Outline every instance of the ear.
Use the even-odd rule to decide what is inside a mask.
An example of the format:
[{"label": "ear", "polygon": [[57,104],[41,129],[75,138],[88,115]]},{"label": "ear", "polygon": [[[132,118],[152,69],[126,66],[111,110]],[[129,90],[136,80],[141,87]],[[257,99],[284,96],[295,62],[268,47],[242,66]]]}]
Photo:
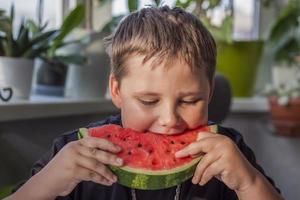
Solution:
[{"label": "ear", "polygon": [[120,109],[122,104],[120,93],[120,87],[119,83],[116,79],[114,75],[110,74],[109,79],[109,87],[110,93],[112,100],[113,104],[118,108]]}]

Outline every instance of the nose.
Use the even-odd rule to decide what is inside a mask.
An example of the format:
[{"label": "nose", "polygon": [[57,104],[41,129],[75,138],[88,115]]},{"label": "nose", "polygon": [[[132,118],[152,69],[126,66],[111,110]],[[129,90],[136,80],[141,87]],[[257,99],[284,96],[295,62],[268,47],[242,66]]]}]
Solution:
[{"label": "nose", "polygon": [[168,128],[172,128],[178,126],[179,116],[176,110],[175,106],[168,105],[170,106],[165,106],[163,110],[162,108],[160,114],[159,118],[159,122],[161,126]]}]

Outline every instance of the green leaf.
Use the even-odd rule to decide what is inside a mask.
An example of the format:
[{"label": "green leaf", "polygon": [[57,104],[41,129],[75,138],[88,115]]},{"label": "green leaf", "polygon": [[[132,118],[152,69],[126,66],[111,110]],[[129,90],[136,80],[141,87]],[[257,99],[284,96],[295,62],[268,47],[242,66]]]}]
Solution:
[{"label": "green leaf", "polygon": [[180,0],[176,0],[175,6],[176,5],[178,7],[185,9],[191,5],[191,3],[194,3],[196,1],[194,0],[182,0],[184,1]]},{"label": "green leaf", "polygon": [[25,26],[29,29],[29,33],[30,32],[34,35],[38,33],[39,31],[40,33],[40,29],[39,28],[33,20],[29,19],[26,21],[26,22]]},{"label": "green leaf", "polygon": [[161,2],[161,0],[154,0],[155,4],[157,7],[160,6]]},{"label": "green leaf", "polygon": [[26,58],[31,59],[41,56],[42,54],[43,53],[47,51],[49,47],[45,45],[41,45],[41,46],[35,48],[31,48],[29,49],[20,56],[21,57],[22,57]]},{"label": "green leaf", "polygon": [[16,57],[18,54],[18,46],[16,42],[13,38],[12,35],[8,35],[7,37],[6,35],[6,40],[3,41],[2,46],[3,44],[4,55],[10,57]]},{"label": "green leaf", "polygon": [[[291,0],[281,11],[278,17],[272,27],[270,33],[266,47],[270,53],[277,61],[282,60],[286,60],[290,63],[291,57],[290,55],[291,51],[300,51],[299,47],[300,39],[300,20],[299,22],[300,14],[300,0]],[[298,45],[298,49],[296,48]]]},{"label": "green leaf", "polygon": [[98,0],[98,2],[100,3],[100,7],[101,6],[111,1],[112,0]]},{"label": "green leaf", "polygon": [[126,15],[120,15],[118,16],[112,17],[112,19],[104,25],[102,29],[101,28],[101,32],[107,33],[111,33],[115,30],[119,23],[123,18]]},{"label": "green leaf", "polygon": [[3,16],[5,14],[5,10],[1,9],[0,10],[0,16]]},{"label": "green leaf", "polygon": [[42,41],[47,41],[47,45],[50,41],[49,40],[56,34],[59,32],[56,30],[49,30],[51,31],[44,32],[40,32],[34,36],[30,42],[31,45],[34,45]]},{"label": "green leaf", "polygon": [[128,0],[127,3],[127,7],[128,5],[129,12],[133,12],[137,10],[138,10],[139,2],[139,0]]},{"label": "green leaf", "polygon": [[209,0],[209,5],[208,9],[212,9],[218,6],[222,3],[222,0]]},{"label": "green leaf", "polygon": [[11,19],[5,16],[1,16],[0,19],[0,32],[2,32],[6,34],[7,35],[9,35],[12,31],[12,26]]},{"label": "green leaf", "polygon": [[72,40],[65,42],[61,43],[57,48],[65,47],[65,46],[76,43],[81,43],[82,41],[82,39],[75,39],[77,40]]},{"label": "green leaf", "polygon": [[18,54],[21,54],[28,49],[30,45],[29,42],[29,33],[28,29],[25,28],[24,22],[25,21],[21,22],[19,33],[16,40],[17,45],[19,50]]},{"label": "green leaf", "polygon": [[14,4],[12,4],[11,7],[10,12],[10,16],[11,22],[13,22],[15,14]]},{"label": "green leaf", "polygon": [[76,27],[83,21],[85,14],[85,7],[81,4],[79,4],[75,9],[70,12],[64,20],[62,25],[60,29],[60,31],[58,35],[53,41],[52,51],[55,51],[57,47],[61,44],[66,36]]},{"label": "green leaf", "polygon": [[72,54],[70,55],[65,55],[55,56],[55,59],[58,60],[66,65],[73,64],[79,65],[81,66],[85,65],[87,60],[86,57],[79,54]]}]

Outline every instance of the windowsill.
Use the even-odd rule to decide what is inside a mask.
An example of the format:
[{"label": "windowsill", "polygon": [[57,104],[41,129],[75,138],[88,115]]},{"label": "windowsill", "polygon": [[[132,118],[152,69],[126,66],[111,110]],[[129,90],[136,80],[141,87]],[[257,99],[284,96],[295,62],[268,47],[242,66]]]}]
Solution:
[{"label": "windowsill", "polygon": [[[37,96],[33,96],[28,100],[24,100],[14,101],[7,103],[0,103],[0,122],[6,121],[21,120],[38,118],[55,117],[61,116],[80,115],[85,114],[108,113],[117,112],[117,110],[112,103],[110,99],[100,98],[79,99],[67,98],[55,97]],[[258,97],[251,98],[234,98],[231,107],[231,113],[264,113],[268,111],[268,104],[266,98]]]},{"label": "windowsill", "polygon": [[250,98],[234,98],[231,107],[231,112],[236,113],[265,113],[269,111],[269,107],[268,103],[267,98],[261,97],[252,97]]},{"label": "windowsill", "polygon": [[40,96],[35,95],[31,96],[29,100],[24,100],[12,101],[8,103],[0,103],[0,113],[2,113],[0,116],[0,122],[3,121],[21,120],[38,118],[55,117],[62,116],[77,115],[99,113],[107,113],[116,112],[117,110],[114,106],[109,99],[101,98],[78,99],[70,98]]}]

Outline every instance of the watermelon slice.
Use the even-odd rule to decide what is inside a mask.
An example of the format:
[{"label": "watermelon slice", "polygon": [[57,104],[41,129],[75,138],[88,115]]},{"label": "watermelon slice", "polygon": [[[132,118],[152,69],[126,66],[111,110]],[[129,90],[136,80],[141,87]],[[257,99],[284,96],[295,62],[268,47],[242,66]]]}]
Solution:
[{"label": "watermelon slice", "polygon": [[123,185],[132,188],[148,190],[161,189],[171,187],[179,184],[192,177],[198,162],[200,161],[201,157],[191,158],[193,157],[177,158],[175,157],[175,153],[179,150],[185,147],[191,143],[197,140],[200,131],[208,131],[216,133],[217,131],[217,125],[203,126],[196,129],[187,131],[183,133],[174,135],[165,135],[148,132],[142,133],[127,128],[123,128],[117,125],[107,125],[88,129],[84,128],[81,128],[78,133],[78,139],[82,138],[84,134],[88,134],[93,137],[104,138],[121,147],[123,150],[116,155],[124,160],[124,166],[122,167],[109,166],[114,173],[118,176],[118,182]]}]

